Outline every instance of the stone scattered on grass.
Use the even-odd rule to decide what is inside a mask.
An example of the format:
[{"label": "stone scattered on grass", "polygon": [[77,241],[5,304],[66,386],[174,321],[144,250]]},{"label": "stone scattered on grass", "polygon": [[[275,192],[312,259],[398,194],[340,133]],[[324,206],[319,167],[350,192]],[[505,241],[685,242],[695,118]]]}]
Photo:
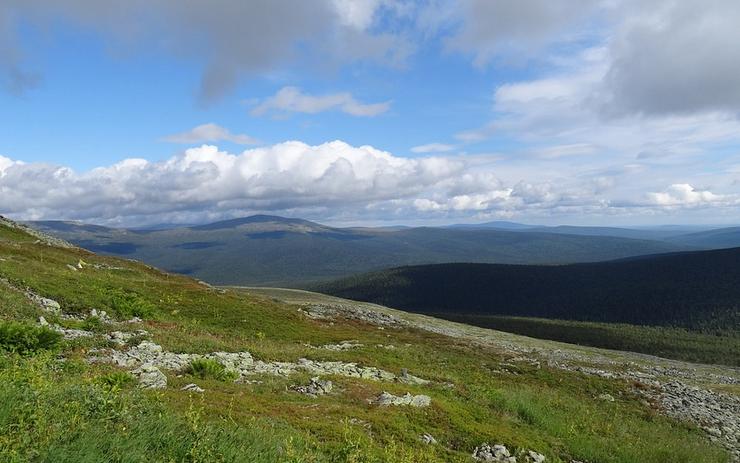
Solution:
[{"label": "stone scattered on grass", "polygon": [[179,390],[183,391],[199,393],[203,393],[205,390],[197,385],[193,383],[191,383],[184,386]]},{"label": "stone scattered on grass", "polygon": [[545,462],[546,458],[545,456],[537,452],[529,450],[524,453],[523,458],[524,463],[541,463]]},{"label": "stone scattered on grass", "polygon": [[337,344],[327,344],[321,346],[318,348],[333,351],[344,351],[353,349],[363,347],[364,345],[355,341],[343,341]]},{"label": "stone scattered on grass", "polygon": [[322,376],[334,375],[378,381],[397,382],[416,385],[428,385],[429,381],[407,373],[399,375],[374,367],[365,367],[355,363],[324,361],[318,361],[302,358],[295,362],[266,362],[253,359],[249,352],[216,352],[204,355],[196,354],[176,353],[165,351],[161,346],[150,341],[144,341],[126,350],[104,349],[93,350],[88,358],[90,362],[112,363],[121,367],[135,367],[145,363],[149,363],[162,369],[180,371],[187,367],[195,359],[213,359],[239,375],[236,381],[245,382],[242,377],[262,374],[285,376],[301,372],[306,372],[313,375]]},{"label": "stone scattered on grass", "polygon": [[496,444],[492,445],[485,443],[474,449],[472,456],[476,461],[491,462],[516,463],[516,457],[512,456],[507,447],[501,444]]},{"label": "stone scattered on grass", "polygon": [[298,385],[291,387],[294,391],[313,397],[315,397],[326,394],[330,393],[333,389],[333,385],[331,381],[327,380],[322,380],[318,377],[312,377],[308,385]]},{"label": "stone scattered on grass", "polygon": [[423,407],[428,407],[431,403],[431,398],[426,395],[414,395],[407,393],[402,396],[396,396],[384,391],[374,400],[374,403],[381,406],[402,406]]},{"label": "stone scattered on grass", "polygon": [[161,370],[152,364],[144,364],[131,372],[139,379],[139,388],[150,389],[162,389],[167,387],[167,378]]},{"label": "stone scattered on grass", "polygon": [[607,393],[602,393],[604,394],[600,394],[596,397],[600,400],[606,401],[609,402],[614,402],[615,400],[615,398],[611,395]]},{"label": "stone scattered on grass", "polygon": [[105,336],[108,341],[113,343],[119,346],[123,346],[127,344],[130,340],[135,338],[144,336],[148,336],[150,334],[145,330],[137,330],[133,332],[114,331],[106,334]]},{"label": "stone scattered on grass", "polygon": [[430,445],[437,444],[437,441],[431,434],[425,433],[420,436],[420,440],[424,443]]}]

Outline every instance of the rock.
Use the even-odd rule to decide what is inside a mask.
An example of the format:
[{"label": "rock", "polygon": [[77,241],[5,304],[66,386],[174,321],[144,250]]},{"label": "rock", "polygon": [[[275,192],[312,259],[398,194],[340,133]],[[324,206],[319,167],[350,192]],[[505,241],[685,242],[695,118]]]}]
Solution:
[{"label": "rock", "polygon": [[203,393],[204,389],[200,387],[193,383],[191,383],[186,385],[179,390],[184,391],[199,393]]},{"label": "rock", "polygon": [[126,344],[132,339],[136,337],[145,336],[149,334],[146,330],[137,330],[134,332],[130,332],[114,331],[109,333],[105,335],[107,340],[111,342],[120,346],[124,346]]},{"label": "rock", "polygon": [[97,311],[99,310],[93,308],[90,312],[90,317],[94,317],[99,319],[102,323],[113,323],[114,321],[108,315],[106,311]]},{"label": "rock", "polygon": [[476,461],[491,462],[516,463],[517,461],[516,457],[512,456],[507,448],[501,444],[496,444],[492,446],[487,443],[485,443],[474,449],[472,456]]},{"label": "rock", "polygon": [[46,319],[42,316],[40,316],[38,320],[39,325],[44,326],[49,326],[49,324]]},{"label": "rock", "polygon": [[604,393],[597,396],[598,399],[601,400],[609,402],[614,402],[615,400],[615,398],[611,395],[607,393]]},{"label": "rock", "polygon": [[546,458],[545,456],[532,450],[529,450],[524,453],[523,458],[524,463],[541,463],[545,462]]},{"label": "rock", "polygon": [[76,329],[67,329],[62,327],[58,325],[49,325],[50,328],[62,334],[64,339],[71,340],[86,337],[90,337],[94,336],[94,333],[89,331]]},{"label": "rock", "polygon": [[428,407],[431,403],[431,398],[426,395],[413,395],[409,393],[399,397],[384,391],[373,402],[381,406],[402,406],[423,407]]},{"label": "rock", "polygon": [[292,389],[300,393],[315,397],[326,394],[331,392],[333,388],[332,382],[328,380],[322,380],[318,377],[312,377],[308,385],[303,385],[293,386]]},{"label": "rock", "polygon": [[132,374],[138,377],[139,383],[139,387],[146,389],[162,389],[167,387],[167,378],[161,370],[155,366],[150,364],[145,364],[132,371]]},{"label": "rock", "polygon": [[235,353],[225,352],[213,352],[215,353],[206,354],[203,358],[216,360],[228,370],[239,373],[241,371],[250,369],[254,365],[254,360],[249,352],[239,352]]},{"label": "rock", "polygon": [[[288,376],[302,371],[318,376],[333,375],[381,381],[421,385],[428,384],[430,381],[408,374],[402,377],[375,367],[364,367],[355,363],[315,361],[303,358],[295,362],[266,362],[253,359],[249,352],[216,352],[204,355],[196,354],[180,354],[164,351],[162,347],[150,341],[143,341],[137,345],[126,350],[103,349],[90,351],[89,362],[107,362],[123,367],[134,367],[148,363],[163,369],[181,371],[193,360],[204,358],[216,360],[229,370],[238,373],[237,381],[243,383],[247,382],[243,377],[253,375],[266,374],[280,376]],[[120,341],[126,341],[125,335],[113,332],[108,339],[120,345]]]},{"label": "rock", "polygon": [[343,341],[337,344],[327,344],[320,347],[322,349],[333,351],[344,351],[362,347],[364,345],[355,341]]},{"label": "rock", "polygon": [[59,303],[53,299],[45,298],[30,292],[28,292],[27,295],[32,301],[38,305],[44,310],[50,313],[59,314],[61,311],[61,307]]},{"label": "rock", "polygon": [[127,323],[141,323],[144,321],[140,318],[135,316],[130,319],[125,322]]},{"label": "rock", "polygon": [[400,319],[392,315],[382,312],[368,309],[364,307],[348,304],[309,304],[300,309],[307,317],[318,320],[331,320],[340,317],[347,319],[359,320],[371,324],[382,326],[396,326],[405,324]]},{"label": "rock", "polygon": [[77,267],[74,266],[70,264],[66,264],[66,267],[70,270],[75,272],[78,271]]},{"label": "rock", "polygon": [[427,444],[432,445],[437,443],[436,439],[431,435],[427,433],[425,433],[421,435],[420,439],[423,443]]}]

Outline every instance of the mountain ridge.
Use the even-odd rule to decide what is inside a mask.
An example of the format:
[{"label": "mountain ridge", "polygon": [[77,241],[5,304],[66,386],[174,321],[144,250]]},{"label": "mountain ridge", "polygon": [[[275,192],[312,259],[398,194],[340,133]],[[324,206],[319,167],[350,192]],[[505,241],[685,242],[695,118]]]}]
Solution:
[{"label": "mountain ridge", "polygon": [[398,229],[335,228],[304,220],[262,215],[218,222],[201,226],[143,232],[138,230],[89,228],[64,222],[59,227],[53,222],[30,223],[47,232],[93,251],[139,259],[150,264],[219,284],[278,286],[299,286],[392,266],[448,262],[527,263],[548,265],[586,261],[597,261],[646,254],[694,249],[686,245],[618,237],[580,236],[536,231],[526,232],[490,229],[453,229],[433,227],[402,228]]}]

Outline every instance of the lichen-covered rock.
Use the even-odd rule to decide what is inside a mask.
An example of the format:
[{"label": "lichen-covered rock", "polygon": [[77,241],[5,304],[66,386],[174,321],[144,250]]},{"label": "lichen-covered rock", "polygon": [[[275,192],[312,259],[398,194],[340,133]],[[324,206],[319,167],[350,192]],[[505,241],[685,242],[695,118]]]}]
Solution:
[{"label": "lichen-covered rock", "polygon": [[375,399],[374,403],[381,406],[402,406],[423,407],[428,407],[431,403],[431,398],[426,395],[414,395],[407,393],[402,396],[396,396],[384,391]]},{"label": "lichen-covered rock", "polygon": [[139,379],[139,387],[146,389],[162,389],[167,387],[167,378],[161,370],[155,366],[150,364],[144,364],[131,372]]},{"label": "lichen-covered rock", "polygon": [[292,386],[294,391],[314,397],[330,393],[333,389],[333,385],[331,381],[327,380],[322,380],[318,377],[312,377],[308,385],[302,385]]},{"label": "lichen-covered rock", "polygon": [[512,456],[508,449],[504,445],[500,444],[491,445],[487,443],[485,443],[473,449],[474,451],[472,455],[474,459],[478,461],[489,462],[516,463],[517,461],[516,457]]}]

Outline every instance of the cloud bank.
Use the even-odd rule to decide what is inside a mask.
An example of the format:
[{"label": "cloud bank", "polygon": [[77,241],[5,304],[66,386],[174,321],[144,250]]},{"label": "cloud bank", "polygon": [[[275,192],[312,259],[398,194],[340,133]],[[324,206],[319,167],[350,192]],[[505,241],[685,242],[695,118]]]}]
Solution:
[{"label": "cloud bank", "polygon": [[658,213],[677,209],[710,206],[737,207],[739,195],[732,193],[717,193],[683,184],[668,184],[660,190],[645,190],[632,197],[625,196],[609,182],[595,182],[590,178],[560,178],[538,172],[527,178],[516,178],[517,173],[499,167],[489,159],[478,157],[439,157],[402,158],[370,146],[357,147],[338,141],[312,146],[296,140],[247,150],[240,154],[231,154],[208,144],[188,149],[181,154],[161,162],[131,159],[85,172],[76,172],[66,167],[39,163],[23,163],[0,156],[0,212],[22,219],[71,219],[111,224],[138,225],[164,222],[197,222],[262,212],[322,217],[327,220],[347,218],[369,222],[385,219],[412,221],[419,218],[488,217],[517,217],[592,213],[601,215]]}]

